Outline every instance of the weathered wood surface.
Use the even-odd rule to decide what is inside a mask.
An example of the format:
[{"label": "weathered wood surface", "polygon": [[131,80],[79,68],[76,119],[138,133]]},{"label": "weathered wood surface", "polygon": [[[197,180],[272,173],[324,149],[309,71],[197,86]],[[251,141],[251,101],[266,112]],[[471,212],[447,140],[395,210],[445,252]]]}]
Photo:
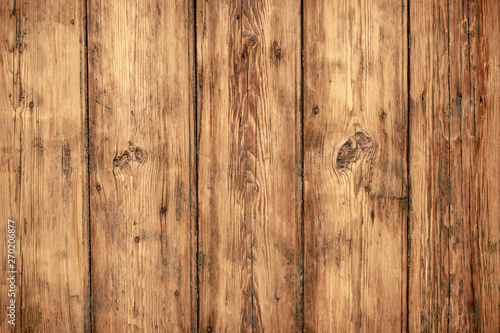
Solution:
[{"label": "weathered wood surface", "polygon": [[[184,332],[218,332],[469,331],[496,332],[500,327],[500,133],[500,2],[493,0],[437,1],[361,0],[120,1],[86,0],[6,0],[0,4],[0,264],[0,331],[126,332],[131,331]],[[16,327],[7,323],[7,222],[16,220]]]},{"label": "weathered wood surface", "polygon": [[305,255],[305,331],[325,332],[354,331],[378,332],[383,331],[399,331],[405,329],[406,307],[406,212],[407,208],[406,173],[406,119],[407,115],[406,62],[406,2],[386,0],[351,2],[318,0],[304,3],[304,115]]},{"label": "weathered wood surface", "polygon": [[1,205],[1,256],[2,260],[1,331],[7,331],[12,326],[7,323],[6,309],[7,293],[6,275],[7,267],[6,241],[7,219],[16,221],[16,261],[17,271],[16,306],[16,332],[75,331],[82,332],[89,327],[88,251],[87,168],[85,110],[85,83],[83,74],[85,70],[84,43],[85,36],[84,5],[83,1],[69,1],[64,9],[55,1],[3,1],[0,6],[0,89]]},{"label": "weathered wood surface", "polygon": [[301,235],[300,212],[301,207],[300,150],[300,2],[295,0],[258,2],[252,1],[232,2],[200,1],[197,8],[198,82],[199,166],[199,231],[200,329],[211,331],[300,331],[302,326],[300,282],[301,272]]},{"label": "weathered wood surface", "polygon": [[474,93],[474,104],[480,106],[476,108],[476,135],[478,141],[474,143],[478,155],[472,160],[475,167],[474,179],[477,189],[474,194],[476,210],[471,213],[473,217],[472,221],[477,221],[477,233],[471,235],[472,240],[477,246],[473,253],[478,263],[472,266],[479,274],[479,288],[475,288],[479,296],[476,302],[481,332],[495,331],[500,328],[500,207],[498,203],[500,199],[500,69],[500,2],[493,0],[485,0],[472,7],[474,29],[470,33],[475,40],[473,47],[475,80],[479,87]]},{"label": "weathered wood surface", "polygon": [[192,177],[194,170],[192,143],[194,132],[191,83],[193,64],[191,7],[189,2],[173,1],[160,2],[143,0],[120,2],[91,0],[88,4],[88,31],[90,158],[91,269],[93,329],[98,332],[155,331],[162,332],[189,331],[195,320],[195,243],[193,206],[194,186]]},{"label": "weathered wood surface", "polygon": [[498,250],[500,213],[497,203],[499,191],[499,170],[498,161],[500,154],[498,120],[500,67],[498,45],[500,4],[495,1],[427,1],[411,4],[410,11],[410,142],[409,171],[411,183],[409,288],[409,331],[497,331],[500,323],[498,314],[500,285],[496,268],[500,258]]}]

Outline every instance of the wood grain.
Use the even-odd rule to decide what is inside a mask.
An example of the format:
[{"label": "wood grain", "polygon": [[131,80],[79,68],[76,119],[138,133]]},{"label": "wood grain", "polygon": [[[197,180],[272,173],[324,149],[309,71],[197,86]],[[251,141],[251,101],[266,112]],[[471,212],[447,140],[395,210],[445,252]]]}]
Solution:
[{"label": "wood grain", "polygon": [[210,331],[301,331],[301,308],[300,277],[301,273],[300,218],[300,79],[300,3],[296,1],[248,1],[223,3],[201,1],[197,7],[198,67],[199,174],[199,208],[200,329]]},{"label": "wood grain", "polygon": [[243,39],[248,47],[247,80],[247,109],[250,114],[254,114],[256,119],[255,146],[255,180],[251,173],[247,173],[247,179],[252,183],[253,195],[249,200],[251,204],[253,276],[253,314],[256,325],[253,331],[270,332],[301,332],[303,323],[301,286],[303,269],[302,264],[302,238],[301,211],[302,207],[301,156],[300,134],[301,130],[300,92],[301,68],[301,42],[300,1],[294,0],[243,1]]},{"label": "wood grain", "polygon": [[[495,332],[500,328],[500,205],[500,95],[500,2],[494,0],[424,1],[394,0],[276,0],[202,1],[7,0],[0,3],[0,235],[1,242],[0,331],[39,332],[241,332],[431,332]],[[7,220],[16,221],[16,326],[9,325],[5,310],[8,303]]]},{"label": "wood grain", "polygon": [[[409,164],[411,181],[410,240],[409,300],[410,304],[409,321],[410,331],[491,331],[498,328],[498,322],[490,307],[498,309],[499,299],[492,267],[489,262],[498,262],[496,229],[491,227],[493,221],[498,220],[498,212],[489,210],[488,190],[498,191],[498,185],[490,180],[499,175],[494,161],[499,147],[495,140],[487,140],[489,147],[485,147],[483,135],[494,135],[499,131],[486,124],[494,121],[495,114],[490,106],[495,104],[495,99],[487,106],[481,101],[493,91],[488,86],[485,68],[492,68],[491,75],[498,77],[498,71],[484,57],[484,45],[497,40],[499,29],[490,20],[489,13],[499,13],[498,5],[471,0],[460,2],[452,1],[448,3],[429,1],[412,5],[410,12],[411,47],[410,124],[411,143]],[[485,287],[489,296],[484,297]]]},{"label": "wood grain", "polygon": [[401,331],[405,329],[406,305],[406,212],[408,199],[406,193],[406,72],[406,2],[389,0],[367,1],[318,1],[304,3],[304,119],[305,253],[304,282],[306,331],[323,332],[352,331]]},{"label": "wood grain", "polygon": [[447,3],[428,1],[420,4],[411,4],[410,13],[410,33],[412,37],[410,49],[410,125],[411,138],[409,163],[411,183],[410,236],[410,261],[409,304],[411,309],[418,309],[409,313],[409,323],[411,331],[442,331],[448,328],[448,312],[450,288],[449,277],[450,241],[454,243],[454,239],[449,238],[451,189],[450,176],[450,97],[448,76],[450,60],[449,55],[448,12]]},{"label": "wood grain", "polygon": [[93,327],[95,331],[123,332],[130,331],[182,332],[196,329],[195,270],[195,244],[193,204],[194,187],[193,180],[193,111],[192,104],[193,32],[190,3],[175,1],[142,1],[112,2],[91,0],[88,4],[89,109],[91,142],[90,167],[92,270],[92,295]]},{"label": "wood grain", "polygon": [[[87,172],[85,124],[84,40],[85,34],[83,1],[68,1],[67,6],[62,7],[55,1],[30,1],[19,2],[10,1],[2,3],[1,18],[1,80],[0,84],[2,167],[2,219],[6,224],[8,218],[16,221],[17,251],[17,317],[15,331],[50,331],[81,332],[89,327],[88,298],[88,251]],[[4,332],[12,327],[6,321],[2,311],[1,327]],[[2,310],[6,297],[6,290],[2,288]],[[2,243],[2,261],[6,257]]]},{"label": "wood grain", "polygon": [[244,127],[254,126],[255,119],[250,119],[244,107],[244,100],[246,85],[246,67],[242,60],[243,42],[240,22],[242,13],[240,2],[199,1],[197,9],[197,110],[199,145],[199,174],[198,178],[199,212],[199,254],[198,259],[199,277],[200,331],[251,331],[252,310],[251,239],[251,223],[246,220],[246,172],[252,172],[254,167],[245,144],[252,144],[245,136]]},{"label": "wood grain", "polygon": [[474,163],[476,167],[475,180],[478,188],[476,192],[477,208],[477,231],[473,239],[479,246],[479,265],[474,268],[479,271],[480,291],[480,310],[480,331],[486,332],[499,330],[500,324],[500,276],[499,272],[500,262],[500,207],[498,203],[500,196],[500,130],[498,125],[500,121],[500,21],[500,3],[493,0],[479,1],[479,5],[471,6],[474,19],[477,23],[471,31],[471,36],[479,36],[479,51],[474,55],[475,75],[479,72],[479,77],[475,79],[480,83],[475,95],[477,141],[475,147],[478,156]]},{"label": "wood grain", "polygon": [[[11,276],[6,271],[11,271],[8,260],[8,219],[13,220],[17,225],[21,225],[20,220],[20,207],[21,179],[19,171],[21,158],[20,151],[20,128],[19,67],[19,53],[18,48],[16,11],[14,1],[5,1],[0,4],[0,42],[0,90],[0,195],[1,202],[0,217],[1,221],[0,238],[2,242],[0,249],[0,255],[2,259],[2,280],[0,284],[0,305],[2,317],[0,321],[0,330],[9,332],[8,316],[6,310],[12,297],[8,297],[11,282],[6,279]],[[19,249],[21,242],[20,228],[16,228],[16,235],[14,259],[16,267],[20,270],[20,254]],[[20,285],[19,279],[16,284],[17,295],[14,299],[17,313],[14,323],[18,328],[21,324],[19,310],[21,305],[19,289]],[[15,327],[10,327],[10,331],[14,331]]]}]

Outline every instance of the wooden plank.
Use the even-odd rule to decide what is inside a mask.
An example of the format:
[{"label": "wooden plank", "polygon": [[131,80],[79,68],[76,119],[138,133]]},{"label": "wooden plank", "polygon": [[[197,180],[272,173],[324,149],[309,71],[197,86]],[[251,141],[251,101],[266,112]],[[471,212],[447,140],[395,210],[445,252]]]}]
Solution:
[{"label": "wooden plank", "polygon": [[486,326],[482,316],[489,317],[490,311],[484,312],[481,294],[483,287],[481,281],[491,281],[491,271],[484,270],[483,258],[487,247],[483,248],[479,240],[484,240],[484,229],[490,218],[483,215],[480,200],[487,184],[478,182],[481,173],[481,161],[489,159],[479,153],[481,145],[480,121],[483,117],[479,101],[482,88],[478,57],[479,11],[478,1],[470,1],[444,3],[429,1],[412,5],[410,15],[412,43],[411,47],[410,126],[411,139],[410,156],[411,195],[410,234],[411,241],[409,294],[410,304],[409,323],[410,331],[432,331],[453,330],[477,331],[498,326]]},{"label": "wooden plank", "polygon": [[246,173],[253,195],[249,200],[251,204],[253,275],[253,314],[255,325],[254,330],[264,332],[302,332],[303,321],[301,288],[303,264],[301,211],[302,207],[301,154],[300,136],[301,132],[300,96],[301,78],[301,6],[298,0],[269,0],[265,1],[244,1],[242,34],[245,46],[248,45],[247,82],[247,112],[255,117],[255,149],[250,147],[249,152],[255,154],[255,174]]},{"label": "wooden plank", "polygon": [[300,60],[300,5],[299,1],[232,2],[200,1],[197,10],[198,66],[199,176],[199,221],[200,329],[210,331],[301,331],[301,310],[300,277],[301,273],[300,208]]},{"label": "wooden plank", "polygon": [[141,331],[182,332],[196,329],[195,270],[195,236],[193,207],[195,195],[192,145],[194,141],[192,70],[194,63],[192,46],[194,35],[190,2],[168,1],[103,1],[91,0],[88,4],[89,92],[91,148],[90,167],[92,270],[92,295],[93,327],[95,331]]},{"label": "wooden plank", "polygon": [[478,274],[475,274],[472,251],[475,247],[471,236],[478,235],[477,230],[469,223],[475,216],[470,216],[472,180],[473,164],[473,154],[475,141],[474,132],[474,111],[473,96],[475,88],[475,76],[470,74],[469,16],[470,6],[477,7],[475,1],[450,1],[448,10],[449,16],[448,26],[449,36],[449,59],[450,63],[449,78],[449,91],[450,105],[449,109],[450,123],[449,143],[450,151],[450,189],[449,270],[450,275],[449,286],[449,299],[448,331],[478,331],[479,318],[475,300],[477,291]]},{"label": "wooden plank", "polygon": [[[2,220],[9,218],[16,221],[17,251],[17,318],[16,331],[53,331],[82,332],[89,328],[88,297],[87,165],[86,150],[84,48],[85,26],[83,1],[71,1],[63,7],[56,1],[29,1],[2,3],[2,46],[0,102],[2,115],[2,189],[2,204],[6,204],[6,217],[2,211]],[[9,326],[2,317],[2,331]]]},{"label": "wooden plank", "polygon": [[197,3],[197,53],[198,90],[199,166],[198,186],[199,196],[199,264],[200,330],[233,332],[251,330],[252,311],[251,294],[252,281],[251,270],[251,224],[246,218],[246,200],[248,194],[246,188],[246,174],[254,169],[254,158],[250,156],[247,145],[251,145],[251,138],[246,138],[250,133],[245,130],[248,126],[255,126],[255,119],[250,119],[245,107],[246,99],[246,67],[243,59],[243,46],[241,22],[242,11],[240,2],[201,1]]},{"label": "wooden plank", "polygon": [[479,243],[479,267],[475,266],[480,275],[480,295],[479,306],[481,331],[487,332],[499,330],[500,324],[500,318],[499,314],[500,304],[500,230],[499,226],[500,216],[500,207],[498,203],[500,196],[500,129],[498,125],[500,121],[500,56],[500,2],[492,0],[479,1],[479,5],[474,5],[471,15],[478,23],[471,32],[472,37],[479,36],[479,47],[478,54],[474,54],[474,69],[479,85],[475,96],[477,141],[475,146],[478,156],[474,163],[476,167],[475,180],[477,184],[476,201],[478,224],[474,240]]},{"label": "wooden plank", "polygon": [[[14,332],[16,327],[20,327],[21,323],[20,306],[20,287],[19,274],[15,275],[17,281],[13,281],[15,286],[11,288],[8,271],[20,270],[20,241],[22,236],[19,209],[21,181],[19,170],[20,164],[20,127],[19,69],[19,55],[18,48],[16,11],[14,1],[3,1],[0,5],[0,41],[0,100],[0,200],[1,204],[0,215],[0,237],[2,244],[0,248],[2,279],[0,286],[0,304],[2,319],[0,323],[0,330],[6,332],[10,331]],[[7,317],[10,311],[11,300],[14,300],[15,312],[12,317]],[[9,229],[14,230],[13,238],[15,243],[9,246]],[[14,319],[13,326],[7,322]],[[14,258],[8,257],[9,249],[11,254]],[[15,222],[10,224],[9,219]],[[14,228],[9,228],[9,224]]]},{"label": "wooden plank", "polygon": [[448,9],[446,3],[431,0],[410,5],[410,32],[411,36],[410,57],[410,135],[409,165],[411,184],[410,234],[409,295],[409,326],[411,331],[444,331],[447,327],[449,296],[449,268],[450,192],[450,150],[449,139],[450,129],[448,77],[449,71],[448,36]]},{"label": "wooden plank", "polygon": [[479,317],[477,300],[479,276],[476,271],[477,259],[473,254],[478,252],[473,238],[478,236],[476,225],[476,213],[471,214],[471,209],[474,205],[473,200],[473,181],[475,136],[474,123],[474,92],[476,88],[476,76],[471,67],[471,43],[473,48],[477,47],[476,39],[470,37],[470,27],[469,19],[471,8],[477,11],[477,2],[473,0],[467,1],[450,1],[448,10],[449,16],[448,24],[449,38],[449,92],[450,104],[449,108],[450,126],[449,138],[450,158],[450,203],[449,256],[449,300],[448,331],[478,331]]},{"label": "wooden plank", "polygon": [[406,115],[407,111],[406,78],[407,2],[391,0],[363,1],[336,1],[316,0],[304,4],[304,112],[305,256],[304,279],[306,331],[324,332],[345,331],[403,331],[406,327],[406,212],[407,208],[406,171]]}]

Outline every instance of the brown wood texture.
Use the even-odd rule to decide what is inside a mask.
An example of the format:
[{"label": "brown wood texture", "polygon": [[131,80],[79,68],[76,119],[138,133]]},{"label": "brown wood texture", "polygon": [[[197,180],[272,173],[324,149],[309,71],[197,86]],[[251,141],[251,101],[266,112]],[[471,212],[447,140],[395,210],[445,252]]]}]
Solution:
[{"label": "brown wood texture", "polygon": [[[500,117],[500,2],[495,0],[274,0],[165,0],[46,0],[5,0],[0,6],[0,332],[498,332],[500,325]],[[16,321],[11,326],[8,315],[11,269],[16,269]],[[15,221],[15,267],[8,260],[9,220]]]},{"label": "brown wood texture", "polygon": [[305,255],[305,331],[362,331],[371,332],[404,330],[406,309],[406,214],[408,198],[406,192],[406,72],[406,7],[404,2],[387,0],[352,2],[318,1],[307,3],[304,9],[304,100]]},{"label": "brown wood texture", "polygon": [[499,226],[500,216],[500,207],[498,203],[500,196],[500,129],[498,125],[500,121],[500,37],[500,3],[493,0],[479,2],[474,8],[474,34],[479,37],[479,50],[474,49],[474,60],[476,76],[476,80],[479,84],[479,91],[474,94],[475,105],[479,102],[478,112],[476,118],[476,125],[478,140],[476,144],[477,157],[474,161],[475,169],[474,179],[477,183],[477,189],[475,193],[477,214],[478,232],[472,239],[477,245],[478,265],[474,268],[479,271],[479,300],[476,302],[481,331],[497,331],[500,326],[500,230]]},{"label": "brown wood texture", "polygon": [[[17,331],[84,331],[89,325],[88,255],[87,168],[85,121],[84,50],[85,27],[84,22],[84,2],[69,1],[66,7],[60,7],[56,2],[30,1],[22,2],[6,1],[1,3],[1,103],[1,144],[2,220],[10,219],[16,222],[17,310],[16,323]],[[2,331],[9,328],[5,311],[8,291],[2,287]],[[2,238],[2,260],[7,261],[6,246]],[[2,237],[7,229],[2,222]]]},{"label": "brown wood texture", "polygon": [[411,263],[409,273],[409,331],[495,331],[499,328],[498,305],[500,287],[495,268],[498,263],[498,229],[499,211],[490,198],[497,198],[499,188],[498,145],[499,131],[494,124],[497,120],[499,65],[498,53],[491,58],[489,52],[491,45],[498,45],[500,5],[496,2],[469,1],[428,1],[412,4],[410,12],[411,31],[410,64],[410,153],[409,164],[411,184],[410,233],[409,243]]},{"label": "brown wood texture", "polygon": [[193,284],[196,286],[194,217],[192,208],[193,192],[193,129],[192,86],[193,52],[192,47],[193,23],[190,17],[190,3],[177,1],[158,2],[141,0],[122,2],[93,1],[88,2],[88,34],[90,151],[90,199],[92,260],[91,267],[93,330],[98,331],[120,332],[133,331],[185,332],[190,330],[196,313]]},{"label": "brown wood texture", "polygon": [[[300,331],[302,326],[300,281],[301,273],[301,235],[300,212],[301,207],[300,156],[300,2],[295,0],[283,1],[199,2],[197,9],[198,80],[199,168],[199,235],[200,329],[211,331]],[[282,8],[287,8],[284,16]]]}]

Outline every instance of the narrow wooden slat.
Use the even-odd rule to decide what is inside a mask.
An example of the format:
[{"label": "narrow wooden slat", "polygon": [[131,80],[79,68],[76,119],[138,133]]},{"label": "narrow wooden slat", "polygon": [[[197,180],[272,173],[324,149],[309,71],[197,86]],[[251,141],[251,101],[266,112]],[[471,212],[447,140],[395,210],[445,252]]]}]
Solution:
[{"label": "narrow wooden slat", "polygon": [[[17,317],[16,331],[49,331],[82,332],[89,327],[88,316],[88,242],[86,196],[87,190],[86,127],[85,122],[84,1],[70,1],[63,7],[56,1],[29,1],[2,3],[2,25],[7,37],[2,33],[2,77],[1,81],[2,143],[2,158],[6,159],[2,166],[2,185],[9,189],[2,193],[2,204],[7,203],[6,217],[2,213],[2,218],[11,218],[17,222],[17,258],[18,264]],[[7,324],[2,317],[2,329],[7,329]],[[17,23],[12,25],[14,15]]]},{"label": "narrow wooden slat", "polygon": [[410,237],[409,305],[410,309],[409,318],[410,331],[439,331],[446,330],[448,321],[449,289],[449,263],[450,197],[450,153],[448,140],[450,131],[448,76],[449,72],[448,36],[448,10],[446,2],[430,0],[419,3],[412,3],[410,10],[411,45],[410,50],[410,129],[411,141],[409,163],[411,183]]},{"label": "narrow wooden slat", "polygon": [[479,293],[478,285],[479,275],[475,267],[477,260],[472,254],[477,252],[477,247],[473,237],[477,237],[477,214],[470,208],[474,206],[474,193],[473,174],[475,166],[474,159],[474,147],[476,140],[474,127],[475,109],[474,97],[477,75],[471,67],[471,48],[477,48],[477,38],[470,38],[470,14],[471,8],[477,8],[477,1],[450,1],[448,10],[449,52],[450,69],[449,74],[449,103],[450,131],[449,135],[450,153],[450,191],[449,270],[449,300],[448,331],[478,331],[479,317],[477,298]]},{"label": "narrow wooden slat", "polygon": [[304,3],[304,119],[305,249],[304,285],[305,299],[305,331],[324,332],[357,331],[376,332],[393,332],[406,330],[406,213],[408,199],[406,195],[406,77],[406,2],[390,0],[364,1],[329,1],[317,0]]},{"label": "narrow wooden slat", "polygon": [[301,257],[300,232],[300,58],[300,3],[296,1],[234,2],[200,1],[197,8],[198,78],[199,163],[199,208],[200,331],[299,331],[301,327],[300,291]]},{"label": "narrow wooden slat", "polygon": [[475,147],[479,156],[475,159],[477,190],[476,194],[478,222],[478,231],[474,239],[479,245],[479,265],[474,268],[479,270],[480,278],[480,299],[479,304],[481,331],[486,332],[497,331],[500,326],[500,229],[499,225],[500,217],[500,206],[498,202],[500,198],[500,111],[500,20],[500,2],[493,0],[484,0],[472,8],[477,11],[477,16],[471,13],[472,17],[478,21],[477,29],[471,30],[471,36],[479,36],[479,48],[475,70],[479,77],[479,95],[475,97],[476,115],[475,119],[477,143]]},{"label": "narrow wooden slat", "polygon": [[[464,245],[466,254],[464,261],[470,265],[470,273],[464,276],[464,290],[467,290],[466,303],[468,312],[474,312],[469,326],[477,332],[478,320],[481,324],[481,319],[479,303],[481,299],[480,255],[479,238],[480,237],[478,207],[478,187],[477,177],[479,170],[476,163],[477,153],[477,143],[478,131],[476,119],[480,113],[480,99],[479,34],[479,1],[471,0],[464,7],[467,11],[467,29],[468,49],[462,57],[467,61],[465,68],[469,77],[464,80],[468,83],[465,90],[468,96],[462,104],[468,109],[468,117],[464,117],[462,130],[465,134],[461,140],[465,143],[462,149],[462,161],[465,161],[466,168],[463,173],[463,184],[464,197],[467,198],[467,191],[469,198],[464,200],[464,218],[465,230]],[[469,303],[472,299],[473,304]]]},{"label": "narrow wooden slat", "polygon": [[245,130],[249,125],[255,131],[255,119],[250,119],[246,107],[246,66],[243,58],[242,21],[242,9],[241,2],[198,1],[197,14],[198,113],[199,135],[199,176],[198,180],[199,198],[199,257],[200,329],[208,331],[230,331],[251,330],[252,311],[251,234],[250,212],[246,211],[247,191],[247,172],[253,175],[254,165],[254,157],[250,154],[248,146],[252,145],[252,138],[246,138],[250,134]]},{"label": "narrow wooden slat", "polygon": [[[19,58],[17,34],[17,25],[15,4],[13,0],[0,2],[0,9],[0,46],[0,200],[1,204],[0,215],[0,234],[1,244],[0,248],[2,279],[0,283],[0,303],[1,313],[3,317],[0,321],[0,330],[6,332],[10,331],[14,332],[15,328],[21,326],[20,305],[21,294],[19,290],[20,284],[18,273],[17,276],[15,298],[10,290],[11,285],[8,279],[12,276],[6,272],[21,269],[20,247],[22,234],[22,224],[20,219],[19,208],[21,190],[20,165],[20,127],[19,68]],[[15,231],[15,246],[9,248],[16,252],[12,254],[14,258],[8,256],[8,234],[9,219],[13,221],[12,225]],[[10,302],[12,298],[15,303],[15,313],[13,317],[8,317]],[[7,323],[14,318],[13,325]],[[9,265],[14,265],[13,270]]]},{"label": "narrow wooden slat", "polygon": [[411,44],[410,71],[411,82],[410,89],[411,104],[410,113],[410,171],[411,185],[410,234],[411,250],[409,292],[410,307],[409,320],[410,331],[478,331],[484,324],[480,317],[484,315],[481,297],[481,278],[483,251],[479,242],[490,217],[483,219],[479,199],[486,185],[478,183],[478,175],[483,173],[480,168],[481,155],[477,148],[482,146],[479,131],[481,106],[479,102],[481,73],[478,68],[478,2],[473,0],[443,2],[429,1],[412,4],[410,11]]},{"label": "narrow wooden slat", "polygon": [[282,0],[252,1],[243,1],[243,27],[242,31],[244,52],[248,52],[247,73],[247,111],[251,118],[255,118],[255,132],[249,136],[255,136],[255,143],[249,142],[248,147],[251,159],[255,158],[253,172],[247,172],[247,186],[252,194],[249,201],[251,215],[248,221],[252,221],[253,297],[253,313],[254,331],[275,332],[301,332],[302,318],[300,283],[302,270],[301,225],[300,211],[301,207],[300,110],[301,26],[300,0]]},{"label": "narrow wooden slat", "polygon": [[88,7],[89,91],[91,149],[90,158],[91,231],[92,259],[91,263],[93,327],[96,332],[153,331],[164,332],[183,332],[196,329],[195,270],[195,244],[193,204],[195,189],[192,183],[194,168],[192,144],[194,135],[192,88],[193,50],[193,23],[190,19],[191,3],[176,1],[104,1],[90,0]]}]

